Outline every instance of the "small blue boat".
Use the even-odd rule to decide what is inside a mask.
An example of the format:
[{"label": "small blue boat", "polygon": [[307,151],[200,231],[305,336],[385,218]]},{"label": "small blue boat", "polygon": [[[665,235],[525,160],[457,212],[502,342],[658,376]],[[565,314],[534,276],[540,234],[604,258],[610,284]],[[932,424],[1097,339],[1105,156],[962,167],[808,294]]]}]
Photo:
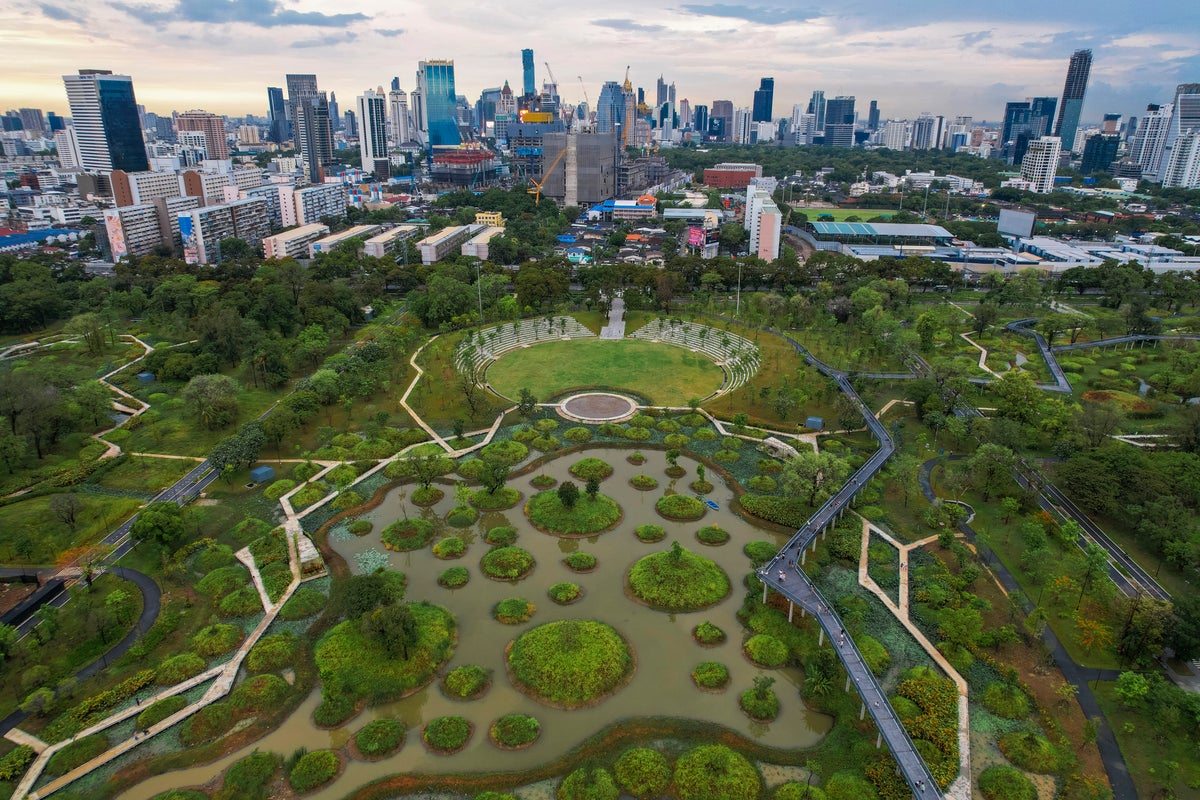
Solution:
[{"label": "small blue boat", "polygon": [[709,508],[713,510],[719,510],[719,505],[714,501],[710,499],[706,498],[701,495],[697,493],[695,496],[699,499]]}]

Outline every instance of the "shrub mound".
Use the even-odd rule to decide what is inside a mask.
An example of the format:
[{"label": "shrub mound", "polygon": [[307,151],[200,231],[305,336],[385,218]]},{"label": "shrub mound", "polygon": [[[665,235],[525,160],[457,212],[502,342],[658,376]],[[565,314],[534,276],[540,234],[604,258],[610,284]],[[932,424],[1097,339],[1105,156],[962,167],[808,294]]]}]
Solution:
[{"label": "shrub mound", "polygon": [[480,455],[483,459],[495,461],[510,466],[517,464],[528,456],[529,450],[525,444],[512,440],[496,440],[481,448]]},{"label": "shrub mound", "polygon": [[533,487],[541,490],[545,490],[553,487],[558,483],[557,479],[545,474],[539,474],[529,481]]},{"label": "shrub mound", "polygon": [[280,677],[272,674],[262,674],[247,679],[237,686],[229,696],[229,700],[235,711],[245,715],[261,714],[276,709],[286,697],[290,690],[289,684]]},{"label": "shrub mound", "polygon": [[434,544],[432,549],[435,557],[444,560],[456,559],[462,557],[466,551],[466,544],[462,538],[456,536],[452,536],[441,540]]},{"label": "shrub mound", "polygon": [[633,658],[627,643],[612,627],[602,622],[590,620],[562,620],[541,625],[525,632],[510,645],[508,663],[515,685],[536,700],[560,707],[576,708],[593,704],[622,686],[633,670]]},{"label": "shrub mound", "polygon": [[443,692],[449,697],[454,699],[467,700],[474,699],[480,696],[491,686],[491,675],[489,671],[477,665],[464,665],[454,669],[445,676],[442,681]]},{"label": "shrub mound", "polygon": [[466,585],[469,581],[470,577],[469,571],[465,567],[457,566],[446,569],[439,575],[437,580],[438,584],[445,588],[452,589],[459,588]]},{"label": "shrub mound", "polygon": [[203,628],[196,633],[191,640],[192,648],[199,656],[206,658],[213,658],[234,651],[244,638],[243,631],[238,627],[223,623],[216,623]]},{"label": "shrub mound", "polygon": [[423,729],[422,738],[427,747],[433,752],[441,754],[450,754],[458,751],[465,747],[470,738],[472,730],[470,722],[461,716],[446,716],[433,719]]},{"label": "shrub mound", "polygon": [[47,762],[44,772],[47,776],[57,776],[62,775],[84,764],[108,750],[109,744],[107,737],[103,733],[98,733],[75,740],[53,754]]},{"label": "shrub mound", "polygon": [[630,589],[634,596],[653,608],[671,612],[694,611],[712,606],[726,598],[732,588],[728,575],[713,561],[684,549],[676,542],[671,549],[643,557],[632,566],[627,577]]},{"label": "shrub mound", "polygon": [[702,527],[696,534],[696,537],[701,543],[712,546],[717,546],[722,545],[728,542],[730,538],[730,534],[718,525]]},{"label": "shrub mound", "polygon": [[446,521],[451,527],[460,528],[465,528],[474,524],[479,517],[479,511],[475,508],[469,505],[464,505],[455,507],[448,512],[446,516]]},{"label": "shrub mound", "polygon": [[251,616],[263,610],[262,602],[256,589],[251,586],[244,586],[222,598],[217,607],[217,612],[220,617],[227,619]]},{"label": "shrub mound", "polygon": [[517,546],[509,546],[495,548],[487,552],[480,561],[481,568],[486,575],[497,580],[510,581],[519,581],[528,575],[536,565],[535,558],[527,551]]},{"label": "shrub mound", "polygon": [[715,797],[724,800],[757,800],[762,790],[761,777],[753,765],[743,756],[723,745],[705,745],[688,750],[676,762],[673,781],[675,796],[678,800],[708,800]]},{"label": "shrub mound", "polygon": [[749,638],[743,646],[743,651],[746,656],[757,665],[769,668],[776,668],[782,666],[788,658],[788,647],[783,641],[769,634],[757,634]]},{"label": "shrub mound", "polygon": [[602,459],[594,457],[587,457],[575,463],[569,468],[569,472],[575,477],[585,481],[594,478],[601,481],[612,475],[613,467]]},{"label": "shrub mound", "polygon": [[280,611],[281,618],[290,621],[300,620],[311,616],[323,609],[327,601],[324,594],[318,590],[307,586],[300,586],[285,603]]},{"label": "shrub mound", "polygon": [[1031,731],[1014,731],[1001,736],[998,743],[1001,751],[1010,762],[1020,769],[1040,774],[1053,774],[1058,770],[1060,762],[1059,755],[1052,743],[1044,737]]},{"label": "shrub mound", "polygon": [[691,676],[693,681],[698,687],[711,690],[724,689],[728,684],[730,677],[728,669],[725,665],[718,662],[710,661],[698,664],[692,671]]},{"label": "shrub mound", "polygon": [[532,603],[522,598],[511,598],[500,601],[493,607],[493,617],[498,621],[504,624],[519,624],[529,621],[537,607]]},{"label": "shrub mound", "polygon": [[743,548],[743,552],[751,562],[752,567],[756,568],[770,561],[779,550],[778,546],[770,542],[760,540],[748,542]]},{"label": "shrub mound", "polygon": [[428,487],[417,487],[411,492],[410,499],[413,504],[422,507],[428,507],[434,505],[442,499],[445,495],[444,491],[437,487],[432,486]]},{"label": "shrub mound", "polygon": [[315,646],[315,660],[324,687],[336,687],[352,702],[361,698],[373,703],[387,702],[429,683],[437,670],[452,656],[456,637],[455,619],[447,609],[421,602],[408,604],[417,627],[416,642],[409,647],[406,658],[390,654],[381,642],[363,632],[357,620],[347,620],[330,629]]},{"label": "shrub mound", "polygon": [[515,527],[506,525],[494,527],[488,530],[484,538],[487,544],[495,546],[505,546],[513,544],[518,539],[518,532]]},{"label": "shrub mound", "polygon": [[388,550],[403,551],[411,551],[423,548],[431,542],[434,532],[434,526],[430,521],[420,518],[411,518],[406,520],[399,520],[392,523],[385,528],[381,536],[384,545]]},{"label": "shrub mound", "polygon": [[639,466],[645,463],[646,459],[645,455],[640,452],[636,451],[626,457],[626,461],[632,465]]},{"label": "shrub mound", "polygon": [[288,630],[280,633],[265,636],[254,645],[247,655],[245,664],[248,671],[252,674],[275,672],[292,664],[296,656],[297,642],[295,635]]},{"label": "shrub mound", "polygon": [[693,521],[701,519],[707,511],[707,506],[700,500],[692,496],[676,494],[663,496],[656,503],[655,508],[660,515],[668,519],[676,521]]},{"label": "shrub mound", "polygon": [[700,494],[706,494],[711,492],[715,489],[714,484],[704,479],[697,479],[689,484],[689,488],[695,493]]},{"label": "shrub mound", "polygon": [[693,629],[692,634],[694,640],[701,645],[710,646],[719,644],[725,641],[726,635],[724,631],[710,622],[706,621],[699,624]]},{"label": "shrub mound", "polygon": [[1018,686],[1004,683],[997,682],[988,685],[984,692],[983,703],[987,709],[998,716],[1008,719],[1020,720],[1026,718],[1030,711],[1029,699]]},{"label": "shrub mound", "polygon": [[501,510],[511,508],[519,503],[522,497],[521,492],[511,487],[505,486],[499,488],[494,492],[490,492],[485,489],[476,490],[471,494],[470,502],[475,508],[486,511]]},{"label": "shrub mound", "polygon": [[588,428],[581,426],[576,426],[567,429],[563,433],[563,438],[574,443],[586,443],[592,439],[592,433]]},{"label": "shrub mound", "polygon": [[563,582],[554,585],[549,588],[547,593],[551,600],[560,605],[568,605],[577,601],[583,596],[583,590],[579,585],[568,582]]},{"label": "shrub mound", "polygon": [[162,686],[171,686],[182,682],[204,671],[207,662],[196,653],[182,653],[167,658],[159,666],[155,672],[155,683]]},{"label": "shrub mound", "polygon": [[288,774],[288,782],[292,789],[300,793],[306,793],[332,780],[337,774],[340,768],[340,760],[335,752],[331,750],[316,750],[303,754],[292,767]]},{"label": "shrub mound", "polygon": [[535,495],[525,504],[525,513],[533,524],[540,530],[556,535],[580,537],[602,532],[611,528],[620,521],[622,513],[619,505],[612,498],[598,493],[594,499],[584,495],[577,500],[573,508],[564,507],[557,491],[545,491]]},{"label": "shrub mound", "polygon": [[348,531],[357,536],[361,536],[369,534],[373,528],[371,521],[364,519],[354,519],[348,526]]},{"label": "shrub mound", "polygon": [[355,736],[355,745],[361,755],[370,759],[382,758],[395,752],[403,743],[406,733],[405,725],[399,720],[392,718],[381,718],[372,721],[357,732]]},{"label": "shrub mound", "polygon": [[175,695],[158,701],[150,705],[137,716],[136,730],[147,730],[186,707],[188,702],[182,695]]},{"label": "shrub mound", "polygon": [[666,534],[665,530],[660,526],[653,524],[645,524],[637,526],[635,530],[635,534],[640,541],[647,543],[654,543],[660,541],[665,538]]},{"label": "shrub mound", "polygon": [[236,564],[215,569],[210,572],[196,584],[196,590],[211,599],[216,600],[227,595],[248,584],[250,580],[249,571],[240,564]]},{"label": "shrub mound", "polygon": [[828,796],[823,789],[803,783],[792,782],[781,785],[777,788],[772,800],[828,800]]},{"label": "shrub mound", "polygon": [[765,722],[775,720],[779,713],[779,701],[775,692],[771,689],[760,691],[752,688],[740,693],[739,704],[744,713],[756,721]]},{"label": "shrub mound", "polygon": [[639,474],[632,477],[629,481],[630,485],[641,491],[649,491],[655,489],[659,486],[658,480],[651,476],[644,474]]},{"label": "shrub mound", "polygon": [[640,799],[658,798],[664,795],[670,782],[671,770],[666,758],[656,750],[641,747],[628,749],[616,760],[613,771],[618,785],[623,791]]},{"label": "shrub mound", "polygon": [[540,723],[536,718],[525,714],[513,713],[501,717],[492,723],[489,732],[489,737],[493,744],[504,749],[509,749],[513,750],[526,748],[534,743],[540,735]]},{"label": "shrub mound", "polygon": [[589,553],[578,551],[567,556],[562,561],[568,568],[575,572],[583,573],[593,571],[596,567],[598,562],[595,556]]},{"label": "shrub mound", "polygon": [[1001,764],[988,767],[979,776],[979,788],[985,800],[1037,800],[1038,794],[1035,784],[1022,772],[1010,766]]}]

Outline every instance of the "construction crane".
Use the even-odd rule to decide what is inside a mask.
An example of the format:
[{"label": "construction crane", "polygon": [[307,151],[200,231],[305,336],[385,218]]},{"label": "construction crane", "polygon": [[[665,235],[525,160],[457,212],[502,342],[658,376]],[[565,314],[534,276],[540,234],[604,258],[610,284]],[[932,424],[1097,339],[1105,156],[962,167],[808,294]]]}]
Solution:
[{"label": "construction crane", "polygon": [[554,85],[557,91],[558,83],[554,75],[548,62],[544,62],[552,84]]},{"label": "construction crane", "polygon": [[534,181],[532,177],[528,177],[534,188],[527,189],[527,193],[535,195],[535,207],[540,206],[540,197],[542,190],[544,184],[565,155],[568,150],[564,142],[564,147],[555,158],[550,165],[544,172],[540,181]]},{"label": "construction crane", "polygon": [[584,97],[589,109],[591,108],[590,100],[588,96],[586,91],[586,87],[583,81],[582,76],[577,76],[578,80],[579,80]]}]

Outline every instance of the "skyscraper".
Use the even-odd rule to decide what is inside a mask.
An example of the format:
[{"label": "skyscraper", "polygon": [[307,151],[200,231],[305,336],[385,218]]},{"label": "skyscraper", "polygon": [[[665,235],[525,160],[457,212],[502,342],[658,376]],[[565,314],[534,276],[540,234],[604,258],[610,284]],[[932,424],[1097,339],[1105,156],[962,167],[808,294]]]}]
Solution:
[{"label": "skyscraper", "polygon": [[877,100],[871,100],[870,102],[868,120],[867,126],[869,131],[875,131],[878,129],[879,125],[880,114]]},{"label": "skyscraper", "polygon": [[1155,175],[1161,162],[1165,142],[1172,118],[1174,109],[1173,103],[1162,106],[1150,103],[1130,144],[1128,155],[1131,161],[1140,166],[1144,175],[1150,176]]},{"label": "skyscraper", "polygon": [[655,107],[656,111],[661,111],[662,106],[668,102],[668,93],[667,84],[661,74],[657,81],[656,92],[656,102]]},{"label": "skyscraper", "polygon": [[1088,137],[1085,143],[1080,170],[1085,175],[1097,172],[1107,171],[1111,163],[1116,160],[1120,137],[1115,134],[1098,134]]},{"label": "skyscraper", "polygon": [[317,78],[315,74],[287,74],[285,78],[287,93],[287,100],[288,118],[294,125],[298,119],[297,106],[301,100],[315,95],[318,91]]},{"label": "skyscraper", "polygon": [[1074,52],[1070,60],[1054,132],[1067,149],[1072,149],[1078,127],[1092,61],[1092,50],[1082,49]]},{"label": "skyscraper", "polygon": [[336,97],[336,92],[329,92],[329,112],[332,128],[335,132],[342,129],[342,123],[340,118],[341,114],[339,106]]},{"label": "skyscraper", "polygon": [[911,145],[913,150],[928,150],[937,148],[940,132],[937,118],[927,112],[923,112],[913,124]]},{"label": "skyscraper", "polygon": [[534,57],[532,49],[522,49],[522,66],[523,74],[522,93],[524,97],[531,97],[536,93],[535,84]]},{"label": "skyscraper", "polygon": [[[426,140],[428,148],[458,146],[461,142],[456,116],[457,100],[454,77],[454,64],[452,60],[431,60],[420,62],[417,77],[424,105],[424,129],[428,135]],[[533,51],[529,51],[531,60]]]},{"label": "skyscraper", "polygon": [[116,168],[130,172],[145,171],[149,168],[131,77],[114,75],[110,71],[83,69],[76,75],[63,76],[80,153],[80,165],[84,170],[110,172]]},{"label": "skyscraper", "polygon": [[295,129],[301,155],[305,165],[305,172],[311,182],[320,184],[324,179],[324,167],[333,161],[333,138],[328,101],[324,93],[316,93],[297,102],[295,109],[296,116]]},{"label": "skyscraper", "polygon": [[707,105],[702,104],[698,104],[694,107],[692,124],[694,130],[702,138],[707,136],[709,132],[709,109]]},{"label": "skyscraper", "polygon": [[26,132],[27,136],[33,135],[40,136],[44,135],[46,131],[46,124],[44,115],[42,109],[32,108],[20,108],[18,113],[22,121],[23,127]]},{"label": "skyscraper", "polygon": [[826,118],[826,107],[825,94],[823,90],[814,90],[810,99],[807,113],[815,115],[816,131],[823,131],[825,126]]},{"label": "skyscraper", "polygon": [[1160,164],[1157,169],[1157,179],[1161,182],[1165,180],[1168,164],[1171,160],[1176,140],[1190,130],[1195,131],[1200,130],[1200,83],[1179,84],[1176,90],[1172,116],[1167,127]]},{"label": "skyscraper", "polygon": [[753,103],[753,122],[772,121],[774,79],[769,77],[760,78],[760,88],[754,92]]},{"label": "skyscraper", "polygon": [[606,81],[602,86],[597,104],[596,127],[597,133],[612,133],[618,130],[618,125],[624,123],[624,103],[621,85],[615,81]]},{"label": "skyscraper", "polygon": [[852,147],[854,143],[855,109],[855,96],[838,96],[826,102],[824,131],[826,146],[843,147]]},{"label": "skyscraper", "polygon": [[177,131],[194,131],[204,133],[206,141],[205,148],[209,159],[216,160],[229,159],[229,154],[226,136],[224,118],[202,110],[191,110],[178,115],[176,122]]},{"label": "skyscraper", "polygon": [[269,140],[279,145],[288,139],[290,135],[284,98],[283,89],[279,87],[267,87],[268,100]]},{"label": "skyscraper", "polygon": [[385,97],[373,90],[367,90],[357,98],[358,118],[361,132],[359,138],[362,170],[378,176],[388,172],[387,124]]},{"label": "skyscraper", "polygon": [[1176,187],[1190,189],[1200,188],[1200,129],[1186,129],[1173,140],[1171,151],[1162,175],[1162,186],[1167,187]]},{"label": "skyscraper", "polygon": [[732,101],[728,100],[714,100],[711,107],[710,116],[710,127],[713,131],[718,141],[731,141],[733,128],[734,108]]},{"label": "skyscraper", "polygon": [[1053,128],[1058,100],[1054,97],[1035,97],[1029,100],[1030,105],[1031,119],[1039,117],[1044,119],[1044,129],[1037,135],[1053,135]]}]

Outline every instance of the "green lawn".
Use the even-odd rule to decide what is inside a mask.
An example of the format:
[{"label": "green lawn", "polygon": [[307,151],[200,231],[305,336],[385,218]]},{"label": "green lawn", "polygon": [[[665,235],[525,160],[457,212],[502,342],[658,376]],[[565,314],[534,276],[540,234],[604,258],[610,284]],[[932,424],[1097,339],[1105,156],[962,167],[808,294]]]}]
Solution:
[{"label": "green lawn", "polygon": [[98,485],[111,489],[136,492],[152,495],[171,485],[197,465],[198,461],[136,456],[127,456],[123,462],[109,470],[97,481]]},{"label": "green lawn", "polygon": [[850,216],[856,216],[863,222],[877,216],[883,216],[890,217],[897,213],[895,209],[838,208],[824,208],[806,207],[798,205],[795,210],[808,216],[809,222],[817,222],[820,215],[831,215],[834,221],[841,222]]},{"label": "green lawn", "polygon": [[1163,775],[1163,765],[1170,760],[1179,765],[1172,787],[1180,797],[1195,797],[1187,789],[1200,783],[1200,764],[1195,757],[1196,742],[1175,732],[1162,736],[1157,722],[1143,711],[1126,709],[1118,700],[1115,693],[1115,683],[1107,681],[1090,683],[1126,761],[1140,797],[1156,797],[1163,787],[1163,781],[1155,778]]},{"label": "green lawn", "polygon": [[646,397],[655,404],[683,405],[689,398],[706,396],[719,388],[724,380],[722,370],[707,357],[672,345],[636,340],[605,341],[597,340],[554,341],[518,350],[505,355],[488,370],[487,379],[498,392],[510,398],[518,398],[522,387],[527,387],[539,398],[547,398],[573,388],[602,387],[627,390]]},{"label": "green lawn", "polygon": [[0,564],[50,564],[61,551],[96,542],[123,521],[142,504],[136,499],[79,492],[76,496],[80,505],[74,530],[66,523],[59,520],[51,510],[51,494],[7,504],[0,511],[4,524],[0,528]]}]

